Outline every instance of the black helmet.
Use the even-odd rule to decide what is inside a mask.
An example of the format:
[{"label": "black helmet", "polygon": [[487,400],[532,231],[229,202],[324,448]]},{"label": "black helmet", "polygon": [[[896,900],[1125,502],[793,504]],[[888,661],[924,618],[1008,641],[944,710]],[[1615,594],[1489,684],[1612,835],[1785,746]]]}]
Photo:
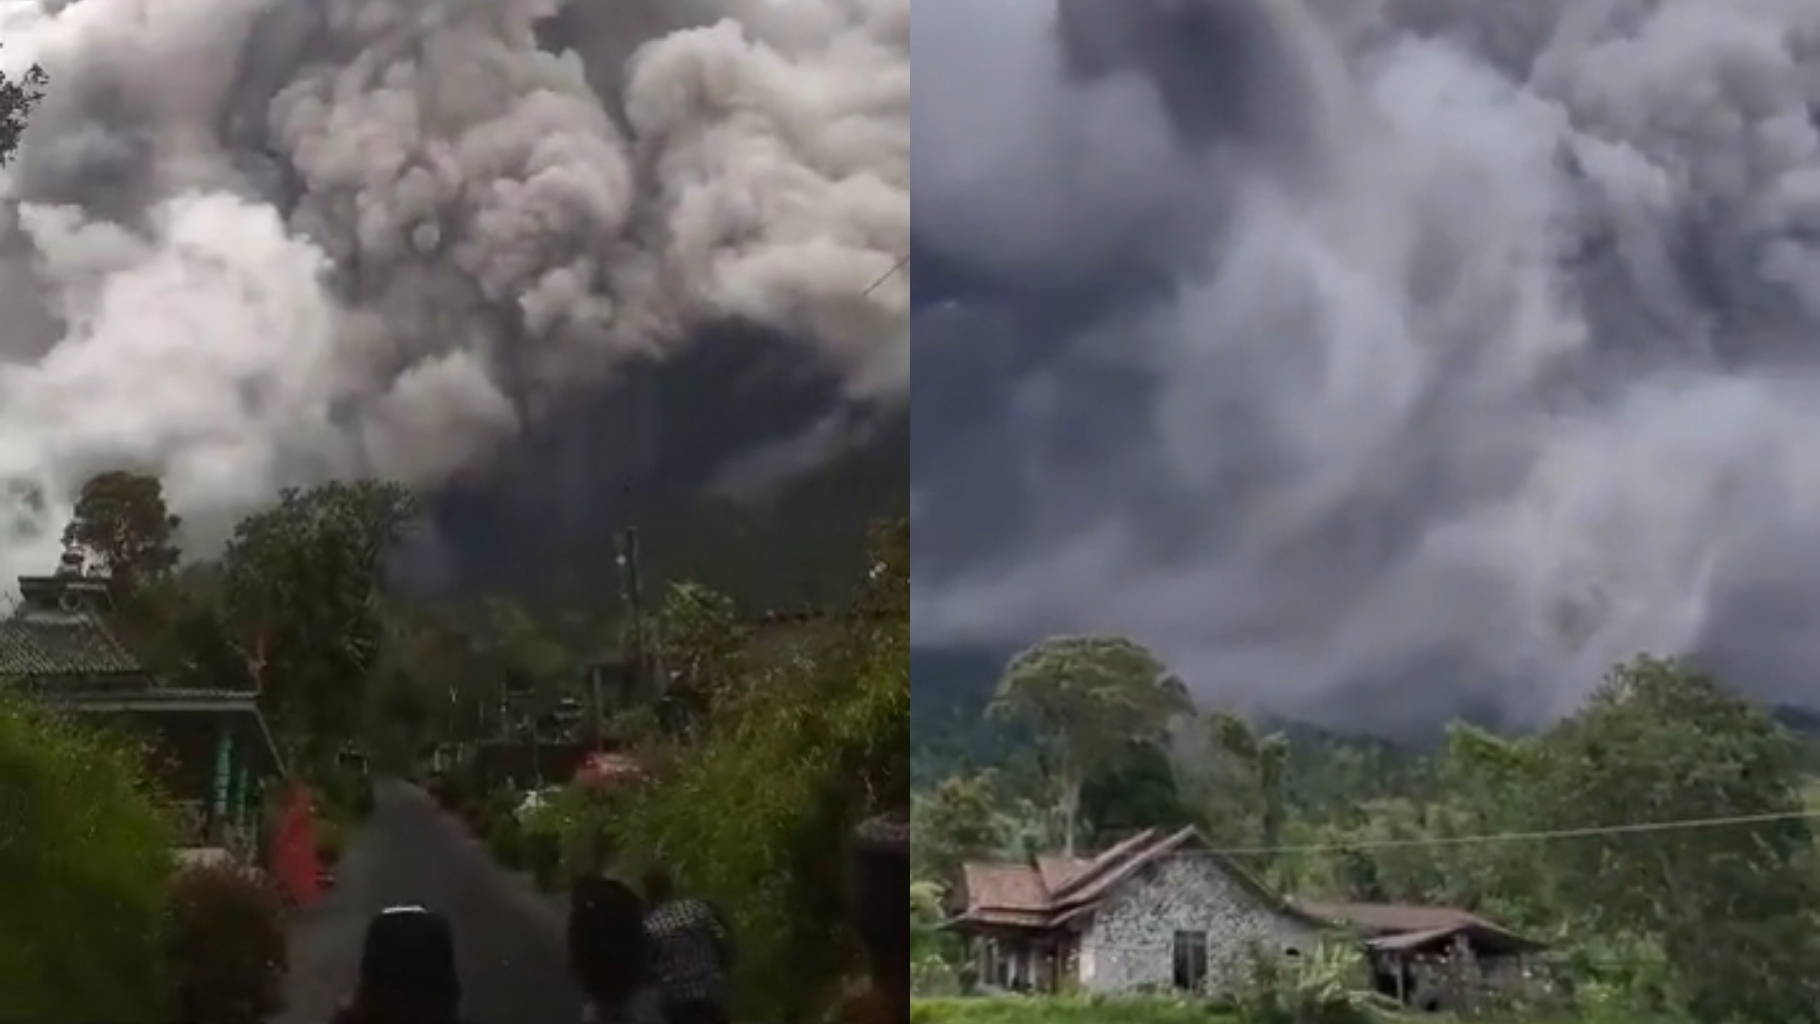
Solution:
[{"label": "black helmet", "polygon": [[369,923],[364,939],[360,964],[356,1005],[368,1007],[408,1005],[433,1008],[452,1017],[461,995],[451,926],[445,916],[419,906],[393,906],[382,911]]}]

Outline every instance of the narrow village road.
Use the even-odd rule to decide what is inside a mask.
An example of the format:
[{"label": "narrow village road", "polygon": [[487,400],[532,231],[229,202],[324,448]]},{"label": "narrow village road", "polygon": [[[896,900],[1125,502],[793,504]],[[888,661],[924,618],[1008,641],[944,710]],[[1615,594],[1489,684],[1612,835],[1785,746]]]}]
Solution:
[{"label": "narrow village road", "polygon": [[443,912],[452,922],[464,991],[463,1018],[467,1024],[574,1024],[581,1019],[582,1000],[566,973],[561,921],[553,906],[521,880],[499,868],[467,831],[417,788],[387,779],[377,784],[374,813],[344,856],[338,885],[318,905],[302,913],[292,929],[288,1006],[271,1024],[325,1024],[352,991],[364,928],[373,915],[390,904],[418,904]]}]

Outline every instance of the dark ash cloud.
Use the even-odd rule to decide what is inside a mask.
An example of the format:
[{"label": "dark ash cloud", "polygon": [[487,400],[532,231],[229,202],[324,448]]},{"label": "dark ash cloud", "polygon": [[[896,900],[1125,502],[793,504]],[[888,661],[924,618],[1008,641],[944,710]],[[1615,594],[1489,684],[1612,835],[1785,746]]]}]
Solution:
[{"label": "dark ash cloud", "polygon": [[919,645],[1011,649],[1053,631],[1128,632],[1167,655],[1205,699],[1337,724],[1400,728],[1467,711],[1513,724],[1541,722],[1576,705],[1610,664],[1640,651],[1697,654],[1754,692],[1792,701],[1812,697],[1820,639],[1820,291],[1820,6],[1784,0],[1570,3],[1264,0],[920,0],[916,20],[912,179],[920,288],[915,313],[915,629]]},{"label": "dark ash cloud", "polygon": [[[833,411],[893,405],[907,388],[907,274],[865,291],[908,247],[909,0],[326,0],[0,0],[0,65],[12,73],[42,61],[53,83],[0,194],[0,522],[0,581],[49,563],[71,490],[97,468],[129,465],[159,472],[201,541],[280,487],[338,474],[379,473],[434,491],[512,470],[517,456],[552,447],[600,454],[582,473],[637,468],[650,445],[639,435],[553,445],[549,434],[638,421],[596,407],[639,400],[635,377],[674,368],[731,324],[798,368],[777,394],[700,391],[701,424],[727,424],[713,458],[732,461],[788,439],[746,429],[749,410],[796,404],[806,377],[824,397],[816,416],[785,415],[770,426],[810,432]],[[798,457],[767,464],[782,473],[835,445],[802,443]],[[9,492],[42,495],[40,506],[7,500]],[[714,398],[743,407],[715,416]]]}]

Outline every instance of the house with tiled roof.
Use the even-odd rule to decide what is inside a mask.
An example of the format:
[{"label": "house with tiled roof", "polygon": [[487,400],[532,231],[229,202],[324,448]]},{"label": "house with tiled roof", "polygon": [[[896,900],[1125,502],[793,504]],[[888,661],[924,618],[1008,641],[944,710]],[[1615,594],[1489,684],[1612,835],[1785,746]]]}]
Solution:
[{"label": "house with tiled roof", "polygon": [[1251,957],[1260,953],[1296,957],[1309,953],[1332,924],[1288,902],[1228,858],[1211,849],[1197,830],[1188,828],[1168,834],[1149,829],[1091,857],[1040,856],[1027,863],[966,863],[954,895],[953,916],[944,926],[964,939],[980,979],[992,987],[1043,992],[1072,988],[1095,994],[1174,989],[1216,995],[1239,980]]},{"label": "house with tiled roof", "polygon": [[196,841],[218,839],[231,828],[246,829],[262,783],[283,774],[282,758],[258,706],[258,694],[250,674],[245,688],[201,690],[169,687],[143,666],[108,624],[113,608],[108,580],[83,574],[80,558],[70,556],[55,575],[19,578],[20,602],[10,615],[0,621],[0,685],[66,711],[104,718],[148,735],[155,743],[169,789],[195,817]]},{"label": "house with tiled roof", "polygon": [[1274,891],[1228,857],[1211,848],[1197,830],[1189,827],[1170,834],[1148,829],[1087,858],[1048,854],[1018,863],[967,862],[951,895],[951,918],[944,927],[963,938],[978,978],[989,987],[1050,993],[1067,988],[1102,994],[1174,989],[1211,996],[1229,991],[1259,954],[1298,960],[1328,938],[1361,944],[1382,993],[1422,1009],[1458,1006],[1462,982],[1502,984],[1521,975],[1522,957],[1543,945],[1467,911],[1441,907],[1294,901]]}]

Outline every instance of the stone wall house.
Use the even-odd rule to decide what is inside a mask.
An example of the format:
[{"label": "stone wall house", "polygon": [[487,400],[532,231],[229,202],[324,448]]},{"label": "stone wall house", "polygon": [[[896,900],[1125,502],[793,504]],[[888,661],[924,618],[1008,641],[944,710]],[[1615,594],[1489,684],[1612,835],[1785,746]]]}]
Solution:
[{"label": "stone wall house", "polygon": [[1284,900],[1226,857],[1212,850],[1192,827],[1168,835],[1148,830],[1090,858],[1043,856],[1028,864],[966,863],[956,895],[956,915],[946,926],[966,941],[982,984],[1000,988],[1044,992],[1071,990],[1107,994],[1176,989],[1211,995],[1230,990],[1254,954],[1296,957],[1310,952],[1330,923]]}]

